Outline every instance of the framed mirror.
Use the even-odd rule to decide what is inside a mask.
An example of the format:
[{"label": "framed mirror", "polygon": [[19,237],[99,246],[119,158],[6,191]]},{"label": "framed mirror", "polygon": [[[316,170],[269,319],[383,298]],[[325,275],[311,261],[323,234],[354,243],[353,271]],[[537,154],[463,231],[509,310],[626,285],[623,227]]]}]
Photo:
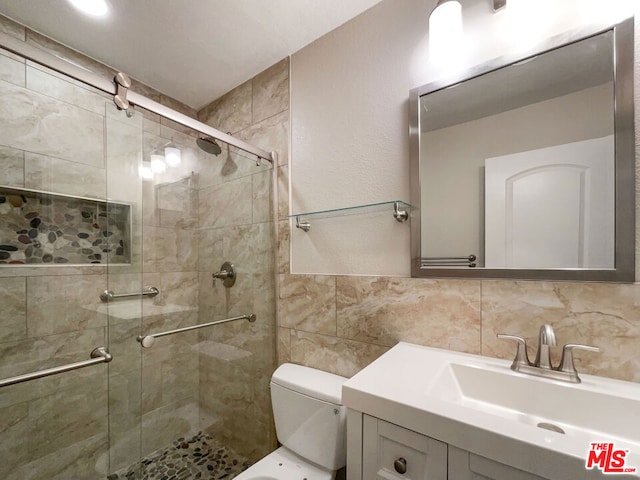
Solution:
[{"label": "framed mirror", "polygon": [[528,55],[501,57],[459,75],[452,81],[431,83],[410,91],[411,202],[413,206],[411,228],[412,276],[632,282],[635,276],[635,149],[633,99],[633,18],[611,27],[584,29],[553,38]]}]

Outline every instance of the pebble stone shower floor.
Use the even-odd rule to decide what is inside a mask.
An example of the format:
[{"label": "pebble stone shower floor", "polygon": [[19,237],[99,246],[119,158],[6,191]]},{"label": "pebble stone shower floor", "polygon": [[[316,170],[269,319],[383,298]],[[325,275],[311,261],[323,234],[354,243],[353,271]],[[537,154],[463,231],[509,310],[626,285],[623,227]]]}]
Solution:
[{"label": "pebble stone shower floor", "polygon": [[200,431],[196,436],[189,438],[181,438],[175,441],[170,447],[161,449],[146,457],[138,464],[114,474],[108,475],[107,480],[182,480],[203,479],[214,480],[231,479],[249,467],[251,462],[228,449],[216,443],[214,438]]}]

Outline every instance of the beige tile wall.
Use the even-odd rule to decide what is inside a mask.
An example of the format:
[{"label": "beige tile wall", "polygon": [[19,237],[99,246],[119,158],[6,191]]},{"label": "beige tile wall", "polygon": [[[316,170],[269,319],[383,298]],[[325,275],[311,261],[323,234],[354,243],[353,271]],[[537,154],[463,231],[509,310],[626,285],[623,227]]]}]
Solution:
[{"label": "beige tile wall", "polygon": [[[222,318],[254,312],[258,318],[255,324],[235,323],[200,331],[200,388],[201,424],[206,431],[223,440],[224,444],[254,461],[269,453],[276,445],[271,409],[268,384],[275,365],[276,318],[275,267],[274,179],[273,170],[267,165],[257,167],[254,159],[223,147],[223,153],[218,157],[208,156],[212,170],[202,180],[200,188],[200,310],[201,320]],[[201,121],[268,151],[276,151],[281,165],[286,165],[288,154],[288,59],[285,59],[236,88],[200,111],[198,115]],[[234,264],[238,273],[237,284],[227,291],[218,281],[212,286],[211,275],[226,259]]]},{"label": "beige tile wall", "polygon": [[[384,277],[321,276],[280,274],[279,315],[279,362],[291,361],[347,376],[351,376],[399,341],[508,359],[514,357],[515,345],[495,339],[497,333],[522,334],[529,343],[529,356],[534,358],[539,326],[544,323],[553,324],[560,345],[567,343],[582,343],[602,347],[602,353],[576,352],[576,364],[578,371],[631,381],[640,381],[640,358],[637,348],[640,337],[640,320],[637,313],[640,302],[640,284],[618,285],[590,283],[564,283],[521,281],[432,280]],[[555,360],[559,361],[560,347],[553,347]]]}]

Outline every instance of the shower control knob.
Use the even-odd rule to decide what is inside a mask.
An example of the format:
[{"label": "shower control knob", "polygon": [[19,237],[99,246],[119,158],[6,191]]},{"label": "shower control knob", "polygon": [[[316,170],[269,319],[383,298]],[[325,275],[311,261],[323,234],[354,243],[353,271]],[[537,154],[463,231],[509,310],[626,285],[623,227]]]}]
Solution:
[{"label": "shower control knob", "polygon": [[234,265],[229,261],[224,262],[219,271],[212,274],[213,279],[215,284],[215,279],[220,279],[225,287],[228,288],[232,287],[235,283],[236,279],[236,273]]},{"label": "shower control knob", "polygon": [[401,474],[405,474],[407,470],[407,463],[405,459],[401,457],[394,461],[394,467],[397,473]]}]

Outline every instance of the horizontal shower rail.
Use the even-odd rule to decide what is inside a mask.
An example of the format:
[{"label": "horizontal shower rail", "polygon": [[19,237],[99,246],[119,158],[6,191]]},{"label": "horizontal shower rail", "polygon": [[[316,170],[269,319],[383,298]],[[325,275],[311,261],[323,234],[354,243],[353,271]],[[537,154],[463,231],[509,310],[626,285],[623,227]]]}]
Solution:
[{"label": "horizontal shower rail", "polygon": [[[117,87],[113,79],[107,79],[88,70],[73,64],[64,59],[53,55],[7,34],[0,32],[0,47],[34,62],[92,86],[109,94],[117,95]],[[216,129],[206,124],[174,110],[133,91],[127,91],[127,99],[134,105],[140,107],[191,128],[202,134],[213,137],[226,143],[267,161],[275,165],[275,153],[266,151]]]},{"label": "horizontal shower rail", "polygon": [[477,267],[475,262],[477,258],[475,254],[472,254],[468,256],[435,257],[425,257],[421,258],[421,267],[449,266],[460,266]]},{"label": "horizontal shower rail", "polygon": [[474,268],[478,265],[474,262],[475,263],[454,262],[448,263],[443,262],[441,263],[423,263],[422,262],[421,267],[466,267]]},{"label": "horizontal shower rail", "polygon": [[453,256],[449,257],[424,257],[420,260],[424,263],[442,261],[458,261],[471,262],[476,260],[476,256],[472,254],[468,256],[461,256],[457,257]]},{"label": "horizontal shower rail", "polygon": [[102,363],[107,363],[111,362],[113,358],[112,356],[105,347],[97,347],[90,354],[91,359],[89,360],[81,361],[35,372],[12,377],[0,380],[0,387],[3,387],[45,377],[78,369]]},{"label": "horizontal shower rail", "polygon": [[101,301],[107,303],[117,299],[135,297],[142,296],[155,297],[160,293],[159,289],[153,286],[149,286],[144,288],[142,292],[128,293],[120,294],[116,294],[112,291],[106,290],[100,294]]},{"label": "horizontal shower rail", "polygon": [[191,326],[158,333],[146,335],[147,336],[139,336],[135,339],[140,343],[142,347],[147,348],[151,347],[155,342],[155,338],[166,336],[193,330],[234,321],[247,319],[251,323],[256,322],[256,315],[253,313],[239,316],[211,322]]}]

